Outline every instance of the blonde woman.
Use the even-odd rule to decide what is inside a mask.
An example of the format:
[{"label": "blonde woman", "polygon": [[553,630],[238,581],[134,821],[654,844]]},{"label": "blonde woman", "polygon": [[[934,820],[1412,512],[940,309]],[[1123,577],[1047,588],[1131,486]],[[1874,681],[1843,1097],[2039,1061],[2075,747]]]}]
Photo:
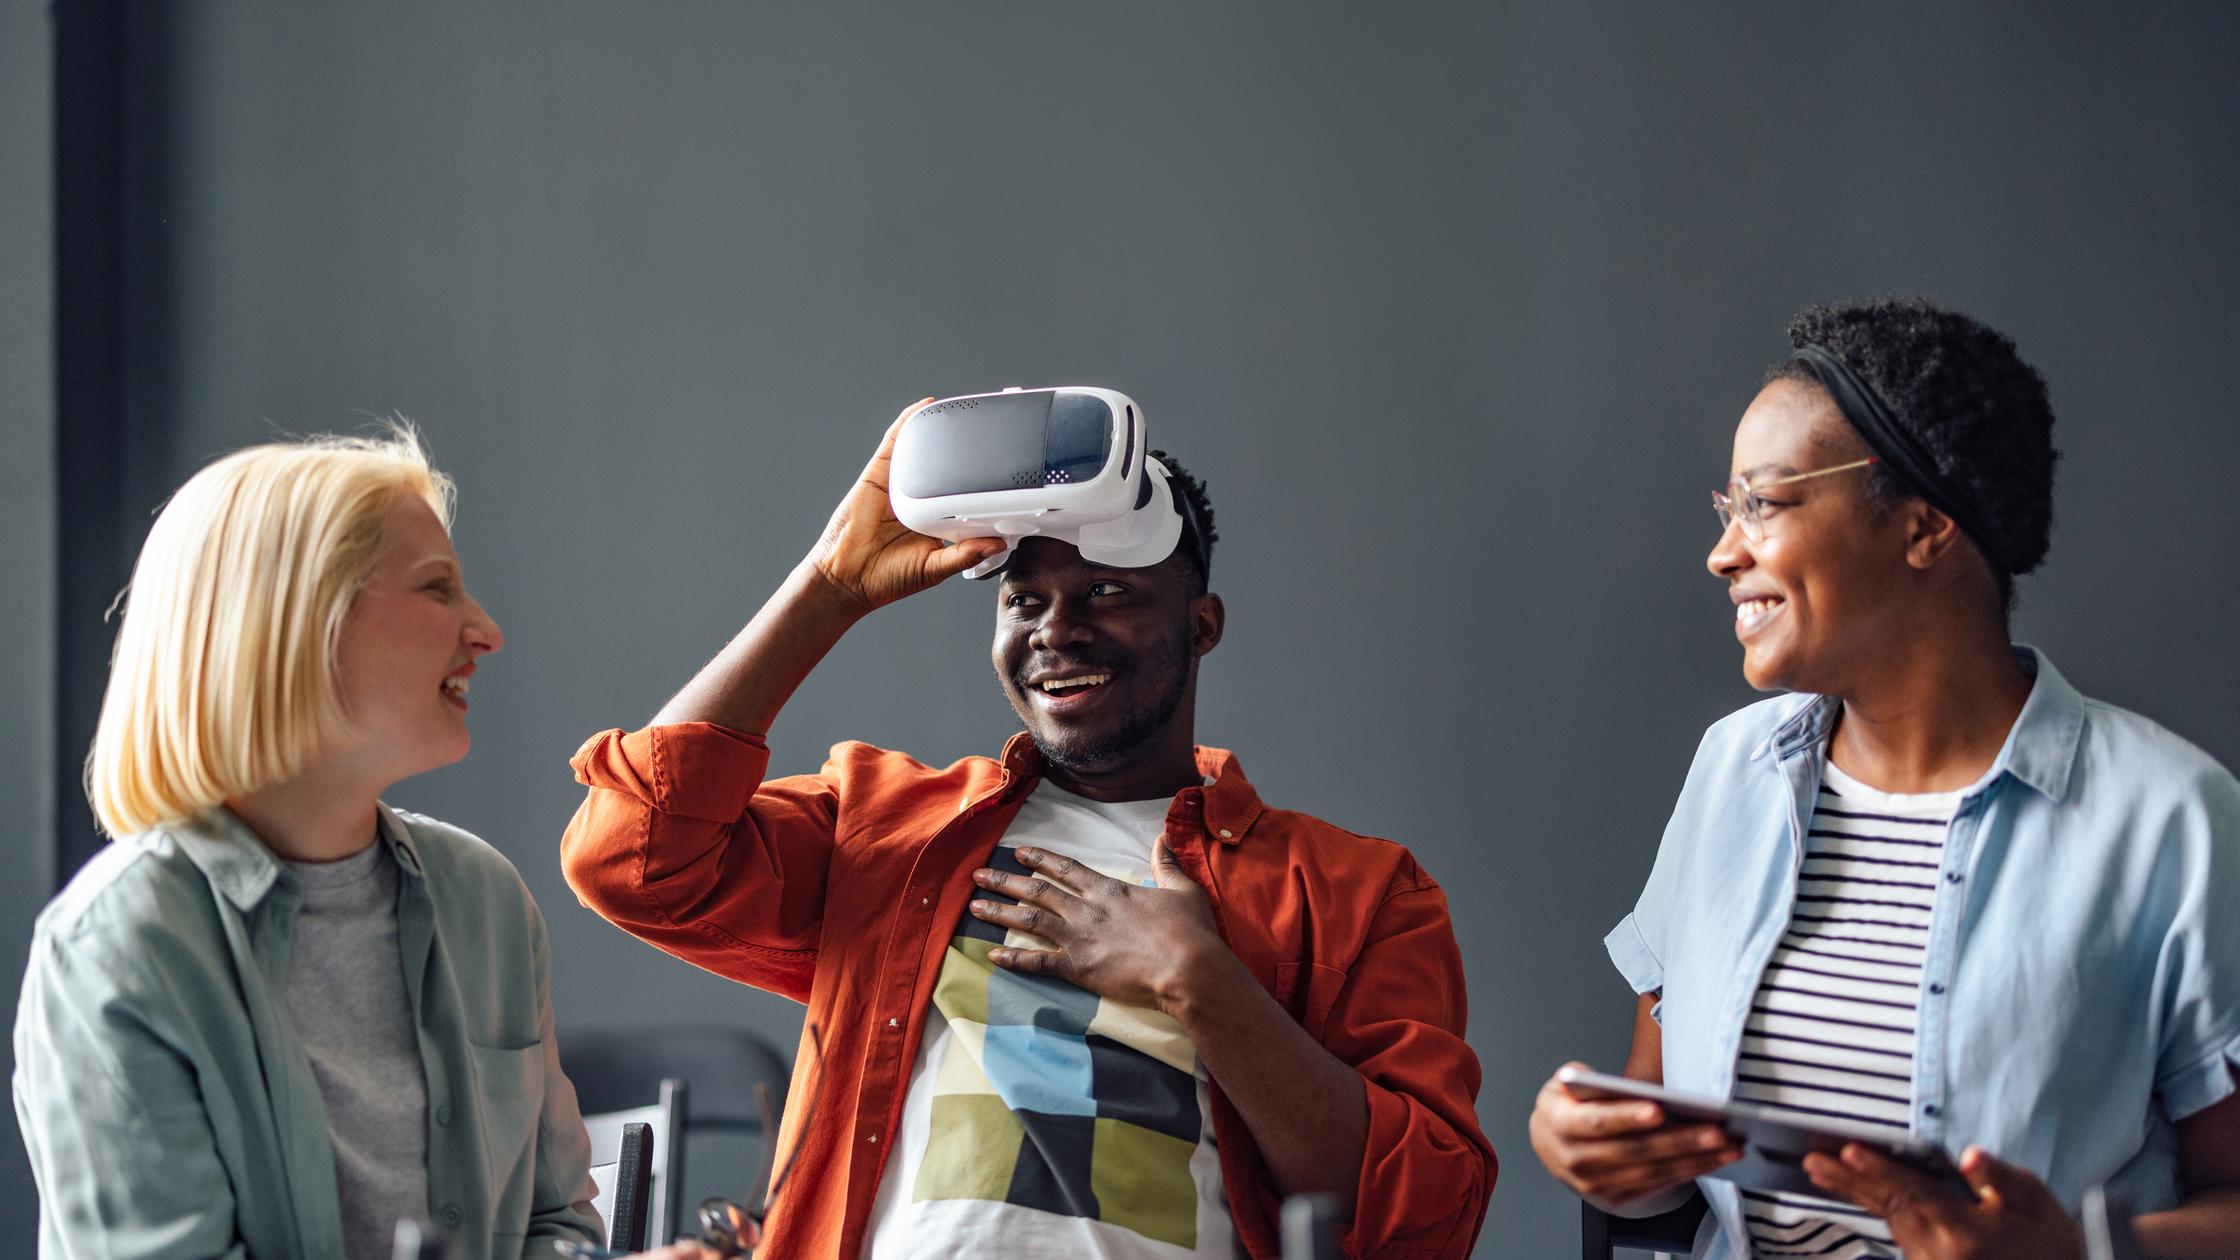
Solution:
[{"label": "blonde woman", "polygon": [[545,923],[510,862],[472,834],[380,803],[393,783],[462,758],[469,749],[467,681],[504,636],[467,590],[447,531],[452,487],[408,429],[377,440],[325,438],[253,447],[215,461],[186,483],[158,516],[136,565],[88,771],[88,795],[112,845],[76,875],[39,919],[15,1026],[15,1104],[39,1186],[44,1257],[387,1257],[398,1217],[431,1218],[449,1231],[459,1258],[552,1256],[561,1240],[599,1238],[584,1125],[555,1053]]}]

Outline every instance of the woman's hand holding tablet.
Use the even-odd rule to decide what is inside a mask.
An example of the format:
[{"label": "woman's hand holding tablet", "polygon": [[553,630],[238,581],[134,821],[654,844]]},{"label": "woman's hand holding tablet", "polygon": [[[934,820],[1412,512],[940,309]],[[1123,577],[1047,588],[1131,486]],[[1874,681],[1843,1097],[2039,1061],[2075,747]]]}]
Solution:
[{"label": "woman's hand holding tablet", "polygon": [[1714,1174],[1744,1157],[1744,1150],[1717,1121],[1692,1123],[1653,1098],[1625,1097],[1608,1092],[1573,1087],[1566,1078],[1624,1080],[1599,1076],[1580,1063],[1572,1063],[1548,1081],[1539,1094],[1529,1126],[1531,1140],[1543,1163],[1574,1191],[1608,1211],[1625,1216],[1648,1216],[1677,1206],[1696,1177]]},{"label": "woman's hand holding tablet", "polygon": [[1646,1082],[1594,1072],[1580,1063],[1561,1068],[1551,1083],[1575,1099],[1605,1107],[1655,1108],[1668,1122],[1687,1132],[1709,1128],[1723,1133],[1741,1154],[1699,1174],[1727,1178],[1750,1188],[1844,1197],[1843,1186],[1816,1181],[1804,1168],[1805,1157],[1816,1152],[1836,1161],[1851,1144],[1864,1148],[1883,1161],[1900,1165],[1927,1178],[1925,1183],[1973,1200],[1975,1191],[1942,1149],[1922,1140],[1843,1121],[1779,1115],[1761,1106],[1678,1093]]},{"label": "woman's hand holding tablet", "polygon": [[[1909,1260],[1982,1260],[2025,1256],[2035,1260],[2084,1260],[2093,1255],[2084,1233],[2041,1180],[2025,1169],[2002,1163],[1974,1146],[1963,1152],[1955,1174],[1963,1177],[1960,1194],[1915,1167],[1852,1142],[1837,1156],[1815,1152],[1803,1164],[1819,1193],[1855,1202],[1888,1223],[1892,1236]],[[2130,1244],[2128,1222],[2107,1229],[2103,1208],[2101,1242],[2110,1257],[2125,1255],[2112,1249],[2119,1242]]]}]

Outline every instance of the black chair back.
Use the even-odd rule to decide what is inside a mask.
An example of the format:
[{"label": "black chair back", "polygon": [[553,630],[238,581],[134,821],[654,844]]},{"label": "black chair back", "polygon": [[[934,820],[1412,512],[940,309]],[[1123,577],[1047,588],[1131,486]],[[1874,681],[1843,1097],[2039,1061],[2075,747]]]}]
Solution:
[{"label": "black chair back", "polygon": [[[653,1193],[648,1246],[662,1246],[691,1223],[691,1205],[718,1195],[744,1202],[759,1202],[762,1186],[750,1185],[761,1162],[764,1134],[755,1085],[762,1084],[782,1103],[789,1075],[786,1061],[763,1037],[741,1028],[713,1024],[640,1028],[563,1030],[559,1037],[559,1055],[585,1115],[651,1120],[665,1114],[672,1132],[655,1134]],[[687,1160],[687,1151],[698,1152],[703,1158]]]},{"label": "black chair back", "polygon": [[1616,1250],[1622,1248],[1687,1256],[1692,1252],[1695,1236],[1709,1206],[1700,1194],[1695,1194],[1681,1207],[1653,1217],[1629,1218],[1610,1215],[1589,1204],[1582,1203],[1582,1260],[1612,1260]]}]

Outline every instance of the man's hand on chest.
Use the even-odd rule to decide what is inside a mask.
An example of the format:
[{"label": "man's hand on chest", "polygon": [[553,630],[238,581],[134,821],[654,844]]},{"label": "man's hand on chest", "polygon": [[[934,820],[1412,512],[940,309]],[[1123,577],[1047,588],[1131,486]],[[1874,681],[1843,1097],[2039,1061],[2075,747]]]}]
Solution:
[{"label": "man's hand on chest", "polygon": [[1152,853],[1153,886],[1131,885],[1100,873],[1075,860],[1029,845],[1015,850],[1020,863],[1042,878],[983,868],[974,872],[975,883],[989,892],[1017,899],[1017,905],[975,899],[969,911],[979,919],[1051,942],[1052,950],[1001,947],[990,952],[990,961],[1009,970],[1064,979],[1115,1003],[1153,1009],[1180,1020],[1209,983],[1229,981],[1240,964],[1219,936],[1207,894],[1181,868],[1161,840]]}]

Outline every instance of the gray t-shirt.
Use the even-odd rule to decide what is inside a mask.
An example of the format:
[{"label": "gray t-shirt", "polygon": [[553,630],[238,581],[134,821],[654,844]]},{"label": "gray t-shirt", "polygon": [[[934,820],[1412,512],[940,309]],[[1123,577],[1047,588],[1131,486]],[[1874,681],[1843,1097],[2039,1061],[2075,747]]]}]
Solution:
[{"label": "gray t-shirt", "polygon": [[315,1073],[327,1111],[334,1154],[347,1260],[386,1260],[392,1253],[395,1222],[402,1216],[428,1216],[426,1085],[402,971],[396,909],[399,871],[388,844],[378,840],[363,852],[333,863],[287,863],[303,889],[284,992],[286,1011]]}]

